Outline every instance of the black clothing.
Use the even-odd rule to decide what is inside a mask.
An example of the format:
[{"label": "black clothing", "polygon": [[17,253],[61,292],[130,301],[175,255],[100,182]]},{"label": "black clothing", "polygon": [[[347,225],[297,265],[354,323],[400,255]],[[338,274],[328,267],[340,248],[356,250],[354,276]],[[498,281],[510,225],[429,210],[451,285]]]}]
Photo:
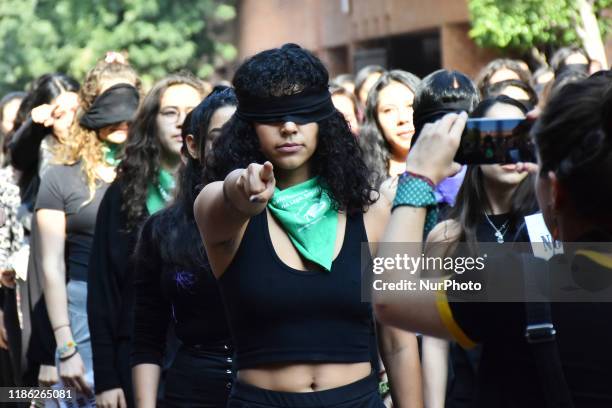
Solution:
[{"label": "black clothing", "polygon": [[290,268],[281,261],[274,250],[268,229],[267,210],[250,219],[239,248],[232,262],[219,280],[235,344],[237,369],[255,367],[264,364],[288,362],[344,362],[348,363],[372,361],[371,343],[373,326],[371,305],[361,301],[361,242],[368,242],[362,215],[347,218],[346,229],[342,249],[334,261],[330,272],[301,271]]},{"label": "black clothing", "polygon": [[344,386],[322,391],[293,393],[294,392],[279,392],[262,389],[245,383],[236,382],[231,392],[227,408],[273,408],[284,407],[307,408],[335,407],[340,408],[385,408],[378,391],[378,381],[376,373],[372,373],[368,377]]},{"label": "black clothing", "polygon": [[165,408],[181,408],[185,407],[198,408],[212,408],[225,407],[234,379],[232,368],[232,349],[225,349],[224,344],[216,347],[190,347],[184,346],[180,348],[171,366],[166,374],[166,381],[163,402]]},{"label": "black clothing", "polygon": [[41,145],[44,139],[52,135],[52,130],[36,123],[29,117],[14,134],[8,147],[11,154],[11,165],[20,172],[19,183],[22,206],[20,213],[20,218],[25,227],[30,230],[30,255],[28,263],[27,282],[19,288],[22,307],[23,328],[21,332],[21,346],[20,355],[22,370],[20,377],[22,385],[34,386],[38,384],[37,377],[40,364],[55,366],[55,340],[49,320],[43,293],[43,278],[39,260],[34,255],[39,249],[39,244],[36,235],[36,224],[34,219],[30,220],[33,210],[40,184],[39,168],[41,164]]},{"label": "black clothing", "polygon": [[[476,390],[478,368],[482,350],[481,346],[477,345],[470,349],[466,349],[454,341],[449,343],[449,365],[446,400],[445,408],[465,408],[470,407],[473,401]],[[475,231],[477,242],[496,242],[495,230],[483,215],[476,227]],[[514,225],[509,225],[504,235],[505,242],[528,242],[529,238],[525,228],[521,229]],[[489,220],[499,229],[503,231],[504,224],[509,220],[509,214],[501,214],[497,215],[489,215]]]},{"label": "black clothing", "polygon": [[[19,383],[18,376],[20,372],[20,364],[19,354],[20,350],[12,349],[13,345],[19,345],[19,340],[16,341],[11,339],[11,334],[19,334],[9,329],[13,326],[11,316],[16,309],[15,290],[7,287],[0,287],[0,307],[3,313],[3,325],[7,333],[9,350],[0,349],[0,387],[14,387]],[[17,327],[19,327],[17,322]]]},{"label": "black clothing", "polygon": [[73,165],[51,165],[42,179],[35,205],[36,210],[47,209],[63,211],[66,215],[66,268],[68,280],[74,280],[87,281],[88,275],[88,267],[98,208],[109,183],[99,181],[93,197],[90,201],[90,194],[81,165],[78,163]]},{"label": "black clothing", "polygon": [[128,404],[133,405],[131,376],[129,362],[129,358],[133,316],[132,311],[134,294],[132,270],[130,259],[137,241],[138,230],[126,231],[127,220],[122,209],[122,195],[121,182],[117,179],[109,187],[101,202],[98,213],[89,266],[87,309],[93,354],[94,377],[97,393],[116,388],[123,388]]},{"label": "black clothing", "polygon": [[36,123],[29,117],[14,134],[8,147],[11,154],[11,165],[21,172],[18,185],[19,184],[22,201],[27,206],[29,211],[33,211],[34,204],[40,183],[40,179],[38,173],[38,167],[40,155],[40,147],[44,138],[52,134],[52,130]]},{"label": "black clothing", "polygon": [[34,386],[38,384],[37,378],[40,365],[55,366],[55,358],[56,342],[49,318],[43,291],[44,285],[44,279],[42,267],[42,260],[35,254],[40,254],[40,240],[36,219],[32,218],[30,244],[30,255],[28,261],[27,280],[25,285],[20,285],[20,292],[23,316],[22,343],[22,354],[25,358],[24,367],[25,365],[24,385]]},{"label": "black clothing", "polygon": [[[478,374],[478,390],[474,406],[483,407],[543,407],[545,403],[532,352],[524,337],[525,329],[525,304],[518,302],[513,303],[491,302],[485,304],[474,302],[450,302],[451,316],[443,317],[443,321],[451,322],[449,330],[465,343],[482,342],[482,353]],[[576,407],[612,407],[612,389],[610,385],[610,368],[612,364],[612,327],[607,323],[612,312],[612,303],[606,302],[563,303],[554,301],[551,305],[553,323],[557,331],[556,335],[565,376]],[[486,275],[490,273],[503,282],[523,282],[521,258],[516,256],[497,260],[490,259],[482,275],[476,273],[467,278],[463,276],[457,277],[459,281],[465,279],[485,281]],[[575,275],[595,272],[607,277],[612,271],[612,262],[603,265],[600,259],[584,254],[576,254],[570,264],[564,255],[556,255],[548,263],[555,263],[555,274],[564,274],[559,268],[562,264]],[[449,297],[462,293],[448,291]]]},{"label": "black clothing", "polygon": [[[173,322],[177,338],[186,346],[200,345],[206,350],[209,346],[214,350],[219,343],[230,347],[230,333],[217,283],[209,267],[198,270],[187,270],[178,265],[167,264],[160,257],[159,243],[153,236],[154,225],[165,212],[152,215],[143,227],[135,256],[135,282],[134,329],[131,365],[148,363],[161,365],[165,344],[165,338],[169,323]],[[189,243],[195,246],[199,243]]]}]

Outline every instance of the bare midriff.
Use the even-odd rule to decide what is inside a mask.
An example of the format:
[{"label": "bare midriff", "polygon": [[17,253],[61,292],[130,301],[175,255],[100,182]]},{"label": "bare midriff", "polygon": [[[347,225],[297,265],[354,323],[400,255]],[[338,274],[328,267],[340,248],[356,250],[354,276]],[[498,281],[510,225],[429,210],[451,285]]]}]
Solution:
[{"label": "bare midriff", "polygon": [[269,365],[256,368],[241,369],[237,374],[239,381],[263,389],[281,392],[308,392],[321,391],[341,387],[358,381],[368,376],[372,370],[370,362],[354,363],[285,364]]}]

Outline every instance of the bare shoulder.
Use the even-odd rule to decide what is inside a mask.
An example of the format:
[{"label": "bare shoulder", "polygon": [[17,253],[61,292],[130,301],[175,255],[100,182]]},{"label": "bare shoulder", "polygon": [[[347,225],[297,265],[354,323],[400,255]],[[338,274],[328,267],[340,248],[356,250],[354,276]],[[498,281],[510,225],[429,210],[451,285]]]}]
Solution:
[{"label": "bare shoulder", "polygon": [[208,205],[211,201],[210,198],[211,194],[220,189],[222,189],[223,182],[220,181],[210,183],[203,187],[203,188],[198,195],[194,203],[194,214],[196,222],[199,224],[202,222],[205,217],[208,209]]},{"label": "bare shoulder", "polygon": [[372,192],[372,199],[376,200],[367,210],[364,215],[364,222],[369,242],[376,242],[380,240],[384,232],[384,230],[389,219],[391,210],[391,202],[381,188],[380,192]]}]

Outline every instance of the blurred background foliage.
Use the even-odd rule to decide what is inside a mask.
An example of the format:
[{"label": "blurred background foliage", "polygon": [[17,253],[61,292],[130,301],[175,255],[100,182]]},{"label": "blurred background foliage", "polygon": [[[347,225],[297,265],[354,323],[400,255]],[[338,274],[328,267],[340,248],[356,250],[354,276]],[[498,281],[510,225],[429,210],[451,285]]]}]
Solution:
[{"label": "blurred background foliage", "polygon": [[33,79],[47,72],[65,72],[81,80],[89,68],[110,49],[127,53],[130,62],[142,76],[143,82],[147,85],[171,72],[186,68],[203,78],[211,74],[215,66],[236,59],[237,49],[231,44],[220,40],[227,25],[237,15],[233,1],[213,0],[0,0],[0,93],[20,89]]},{"label": "blurred background foliage", "polygon": [[581,44],[583,39],[581,35],[582,20],[580,16],[580,1],[586,1],[590,3],[599,23],[599,28],[603,38],[612,31],[612,20],[602,12],[612,6],[612,0],[469,0],[468,4],[472,28],[469,35],[481,47],[491,48],[520,53],[525,53],[538,51],[549,55],[556,49],[562,46],[573,44]]}]

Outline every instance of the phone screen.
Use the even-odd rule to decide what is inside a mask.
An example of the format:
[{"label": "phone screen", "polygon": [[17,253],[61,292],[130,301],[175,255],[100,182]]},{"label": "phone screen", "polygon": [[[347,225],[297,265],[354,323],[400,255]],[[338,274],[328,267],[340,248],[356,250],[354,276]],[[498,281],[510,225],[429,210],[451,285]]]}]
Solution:
[{"label": "phone screen", "polygon": [[533,122],[523,119],[499,119],[475,118],[468,119],[462,135],[460,146],[455,157],[455,161],[462,164],[502,164],[522,162],[536,162],[535,147],[530,135],[529,131]]}]

